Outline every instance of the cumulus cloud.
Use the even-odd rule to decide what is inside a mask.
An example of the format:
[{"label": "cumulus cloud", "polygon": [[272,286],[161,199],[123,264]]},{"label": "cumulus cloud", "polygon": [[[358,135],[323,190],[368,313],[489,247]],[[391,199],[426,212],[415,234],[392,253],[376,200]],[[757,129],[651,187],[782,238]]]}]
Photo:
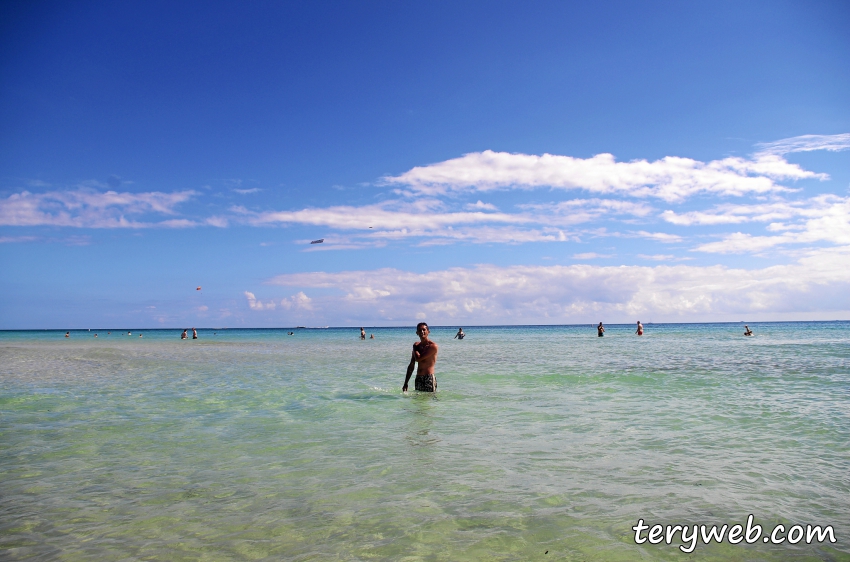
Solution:
[{"label": "cumulus cloud", "polygon": [[271,300],[265,303],[257,299],[253,293],[245,290],[244,294],[247,300],[248,305],[251,310],[261,311],[262,310],[274,310],[276,307],[276,303]]},{"label": "cumulus cloud", "polygon": [[683,319],[710,321],[746,314],[779,314],[792,319],[795,314],[850,310],[850,246],[809,251],[796,263],[749,270],[721,266],[703,267],[679,265],[635,266],[521,266],[501,267],[490,265],[417,273],[388,268],[373,271],[317,272],[280,275],[268,281],[272,285],[334,289],[339,294],[313,300],[315,319],[331,323],[347,317],[392,322],[411,322],[423,316],[433,323],[455,324],[460,321],[468,323],[591,322],[599,319],[630,320],[643,317],[672,320]]},{"label": "cumulus cloud", "polygon": [[288,310],[295,308],[295,309],[312,310],[312,304],[311,306],[312,299],[306,295],[303,291],[291,296],[291,297],[282,299],[280,303],[282,307]]},{"label": "cumulus cloud", "polygon": [[564,189],[582,189],[592,193],[626,195],[632,197],[653,197],[672,202],[680,201],[700,193],[733,196],[782,192],[790,190],[778,184],[774,180],[795,180],[807,178],[827,179],[826,175],[808,171],[773,154],[763,154],[751,159],[733,157],[707,162],[671,156],[651,162],[644,160],[617,162],[612,154],[600,154],[587,159],[548,154],[539,155],[515,154],[485,150],[431,165],[415,167],[401,175],[382,178],[387,184],[404,186],[414,193],[434,195],[465,191],[487,191],[512,188],[529,189],[544,187]]},{"label": "cumulus cloud", "polygon": [[[302,290],[290,297],[281,299],[279,303],[282,309],[287,310],[299,309],[308,311],[312,310],[312,299],[306,295]],[[252,292],[246,291],[243,293],[247,300],[249,308],[256,311],[271,310],[275,310],[278,305],[277,301],[271,300],[264,302],[260,301]]]},{"label": "cumulus cloud", "polygon": [[756,145],[758,149],[757,155],[775,155],[780,156],[788,153],[824,150],[835,152],[850,149],[850,133],[830,135],[805,135],[783,139],[777,141],[765,143],[760,143]]},{"label": "cumulus cloud", "polygon": [[198,194],[192,190],[168,193],[158,192],[134,193],[110,191],[102,192],[87,188],[81,188],[71,191],[56,191],[39,194],[24,191],[0,200],[0,226],[49,226],[99,228],[148,228],[152,227],[181,228],[195,226],[196,222],[186,219],[172,219],[156,222],[147,222],[129,219],[124,215],[141,215],[149,213],[164,215],[175,215],[177,206]]}]

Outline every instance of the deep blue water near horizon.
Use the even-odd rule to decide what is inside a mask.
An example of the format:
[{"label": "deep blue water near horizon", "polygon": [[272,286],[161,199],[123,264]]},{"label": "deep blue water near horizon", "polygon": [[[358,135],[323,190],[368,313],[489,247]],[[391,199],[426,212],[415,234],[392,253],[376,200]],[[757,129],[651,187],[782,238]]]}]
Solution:
[{"label": "deep blue water near horizon", "polygon": [[[432,338],[440,344],[437,395],[399,392],[414,336],[412,327],[363,327],[377,339],[359,341],[359,328],[199,329],[199,340],[179,340],[181,330],[111,329],[28,331],[0,331],[0,558],[16,560],[241,559],[298,560],[850,560],[850,322],[746,322],[757,335],[743,338],[743,322],[703,324],[645,324],[646,336],[634,337],[634,324],[606,325],[606,336],[598,339],[592,325],[464,327],[466,340],[452,340],[458,326],[432,328]],[[837,544],[701,544],[688,556],[673,545],[634,545],[632,527],[640,517],[652,524],[742,524],[751,512],[762,526],[805,524],[834,525]]]}]

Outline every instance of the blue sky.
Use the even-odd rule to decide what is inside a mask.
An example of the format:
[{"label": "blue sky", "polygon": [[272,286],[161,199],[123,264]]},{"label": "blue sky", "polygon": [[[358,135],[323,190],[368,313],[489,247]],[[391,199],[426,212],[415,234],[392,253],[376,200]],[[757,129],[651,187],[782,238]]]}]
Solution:
[{"label": "blue sky", "polygon": [[845,2],[773,2],[448,3],[88,3],[7,2],[0,11],[0,329],[37,328],[342,325],[481,324],[818,319],[850,319],[850,6]]}]

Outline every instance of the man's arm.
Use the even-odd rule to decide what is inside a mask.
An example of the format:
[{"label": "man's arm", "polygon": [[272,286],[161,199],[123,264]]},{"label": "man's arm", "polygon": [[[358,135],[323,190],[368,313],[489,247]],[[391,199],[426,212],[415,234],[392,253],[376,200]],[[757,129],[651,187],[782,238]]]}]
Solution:
[{"label": "man's arm", "polygon": [[422,346],[421,345],[419,351],[414,351],[416,361],[419,362],[426,360],[437,354],[438,348],[437,344],[432,341],[423,351]]},{"label": "man's arm", "polygon": [[413,371],[416,361],[416,356],[417,354],[415,350],[412,353],[410,362],[407,368],[405,380],[402,388],[403,392],[407,392],[408,388],[408,383]]}]

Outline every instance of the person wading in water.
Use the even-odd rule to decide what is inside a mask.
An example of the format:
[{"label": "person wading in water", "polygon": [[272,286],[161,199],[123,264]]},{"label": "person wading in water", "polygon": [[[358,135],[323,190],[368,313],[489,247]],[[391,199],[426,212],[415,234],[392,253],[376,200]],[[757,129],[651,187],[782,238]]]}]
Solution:
[{"label": "person wading in water", "polygon": [[418,367],[415,382],[415,389],[418,391],[429,392],[434,392],[438,389],[434,371],[438,350],[438,345],[434,342],[428,339],[430,331],[427,323],[422,322],[417,325],[417,333],[421,341],[414,343],[411,359],[407,369],[405,381],[402,390],[407,393],[408,387],[408,383],[413,371],[414,365],[418,362]]}]

